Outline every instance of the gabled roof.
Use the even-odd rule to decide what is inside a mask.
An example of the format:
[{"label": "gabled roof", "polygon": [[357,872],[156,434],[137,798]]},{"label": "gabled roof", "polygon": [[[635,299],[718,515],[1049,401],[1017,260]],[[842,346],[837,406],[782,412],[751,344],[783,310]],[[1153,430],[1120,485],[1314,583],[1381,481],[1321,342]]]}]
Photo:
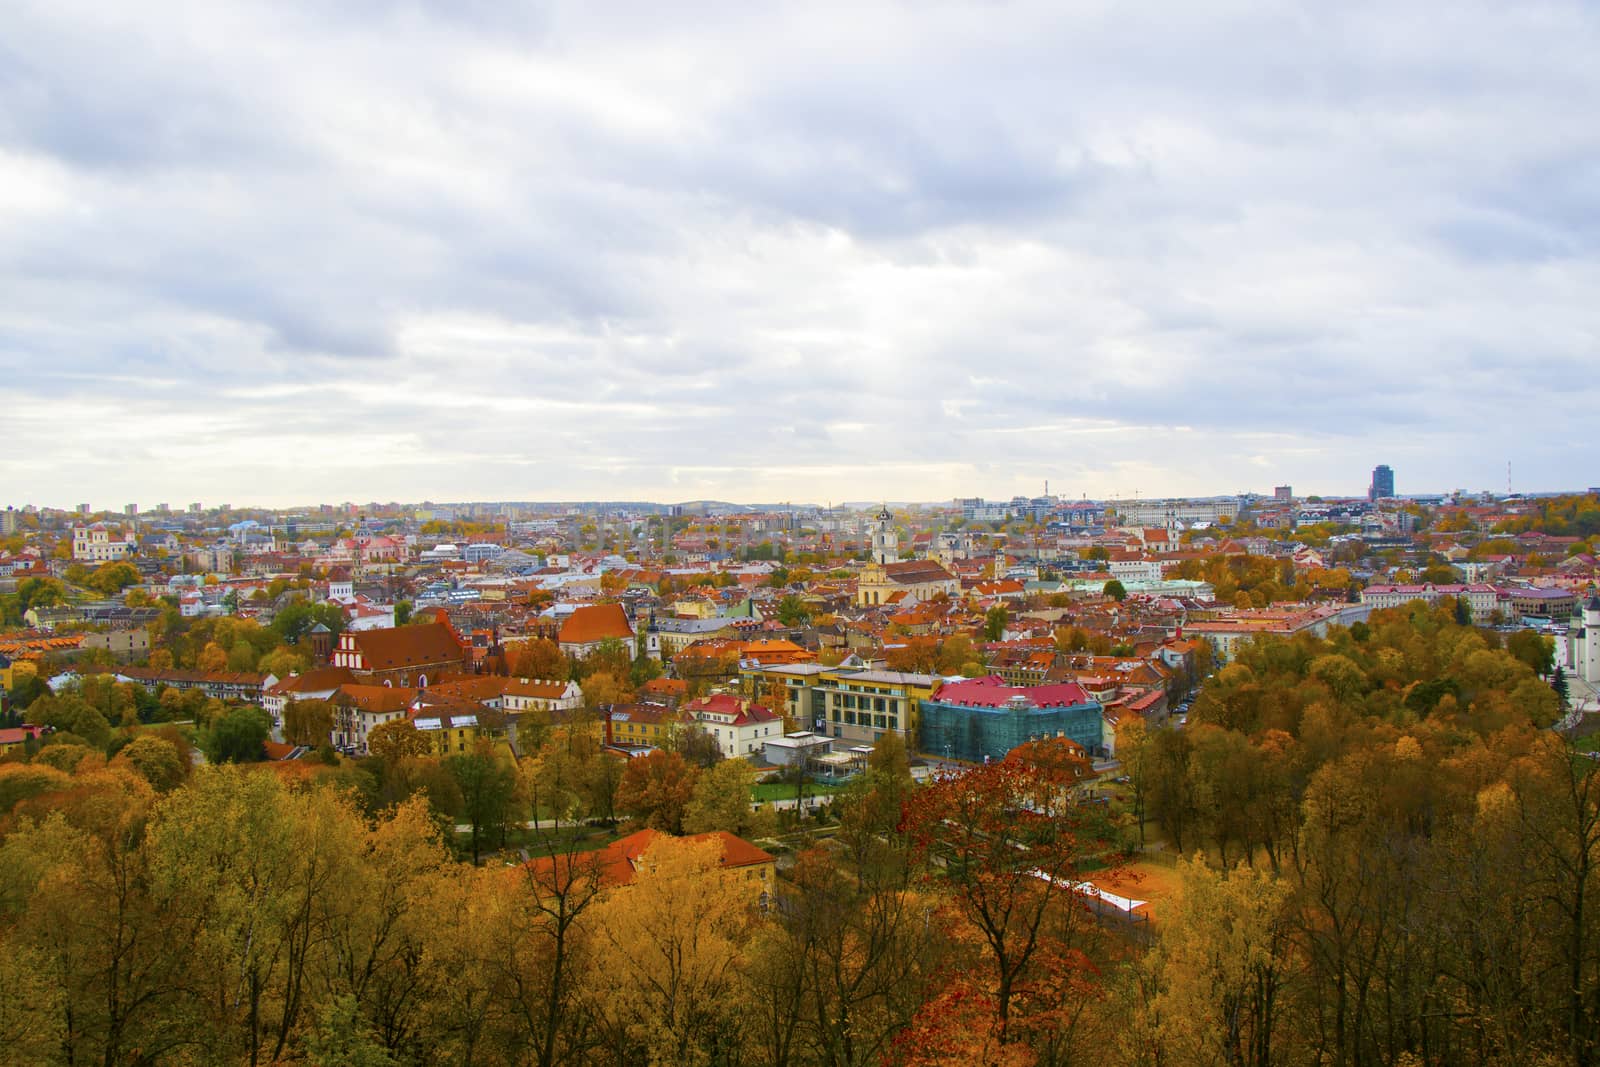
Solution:
[{"label": "gabled roof", "polygon": [[434,703],[452,700],[480,703],[498,698],[507,690],[510,680],[503,676],[493,675],[468,677],[432,684],[425,694],[433,698]]},{"label": "gabled roof", "polygon": [[355,682],[357,676],[347,667],[322,667],[284,679],[268,688],[271,693],[289,694],[332,691],[345,684]]},{"label": "gabled roof", "polygon": [[544,699],[560,699],[569,688],[570,682],[536,679],[509,679],[502,689],[503,695],[510,696]]},{"label": "gabled roof", "polygon": [[931,582],[954,581],[954,576],[936,561],[930,560],[911,560],[885,564],[883,569],[889,581],[899,584],[917,584]]},{"label": "gabled roof", "polygon": [[780,717],[765,706],[727,694],[712,694],[691,702],[684,707],[687,712],[697,718],[703,715],[713,715],[730,719],[727,725],[739,726],[780,721]]},{"label": "gabled roof", "polygon": [[364,685],[349,684],[340,687],[335,699],[341,697],[362,711],[375,714],[386,714],[405,711],[416,698],[418,691],[410,688],[375,685]]},{"label": "gabled roof", "polygon": [[622,606],[614,603],[582,606],[572,612],[562,624],[559,634],[559,644],[589,644],[612,638],[626,641],[634,636],[633,629]]},{"label": "gabled roof", "polygon": [[360,631],[350,634],[369,670],[388,670],[462,661],[464,654],[463,648],[453,630],[446,624],[438,622],[391,628]]}]

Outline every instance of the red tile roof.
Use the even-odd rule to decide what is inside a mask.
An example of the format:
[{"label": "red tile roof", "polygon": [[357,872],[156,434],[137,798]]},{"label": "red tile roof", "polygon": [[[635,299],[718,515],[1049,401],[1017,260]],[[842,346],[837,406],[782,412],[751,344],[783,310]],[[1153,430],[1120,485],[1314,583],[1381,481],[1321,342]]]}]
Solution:
[{"label": "red tile roof", "polygon": [[934,692],[934,699],[941,702],[975,707],[1002,708],[1014,697],[1021,696],[1037,707],[1056,706],[1072,706],[1094,703],[1083,688],[1075,683],[1068,683],[1029,687],[1014,687],[996,674],[985,677],[947,684]]},{"label": "red tile roof", "polygon": [[344,684],[356,681],[356,675],[347,667],[325,667],[316,669],[278,681],[271,688],[272,692],[289,694],[305,692],[316,692],[333,690]]},{"label": "red tile roof", "polygon": [[418,690],[407,688],[376,685],[350,685],[341,686],[335,697],[342,696],[357,708],[370,713],[391,713],[405,710],[416,698]]},{"label": "red tile roof", "polygon": [[625,641],[633,637],[634,632],[620,603],[580,606],[563,622],[559,634],[559,644],[589,644],[612,638]]},{"label": "red tile roof", "polygon": [[[539,877],[569,864],[581,877],[584,869],[597,869],[601,883],[608,887],[630,884],[636,876],[640,860],[651,847],[666,836],[652,829],[644,829],[628,835],[593,853],[580,854],[574,857],[541,857],[530,861],[525,865]],[[715,841],[720,845],[719,868],[732,869],[774,862],[774,856],[724,830],[680,839],[689,842]]]},{"label": "red tile roof", "polygon": [[364,660],[368,670],[379,671],[463,662],[465,652],[454,631],[446,624],[436,622],[391,628],[360,631],[351,635]]}]

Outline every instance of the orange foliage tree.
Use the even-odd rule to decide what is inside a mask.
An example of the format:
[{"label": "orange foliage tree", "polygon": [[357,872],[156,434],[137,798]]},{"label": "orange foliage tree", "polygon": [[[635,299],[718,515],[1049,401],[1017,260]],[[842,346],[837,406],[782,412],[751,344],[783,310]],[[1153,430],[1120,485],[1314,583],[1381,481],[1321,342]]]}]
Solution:
[{"label": "orange foliage tree", "polygon": [[1052,1024],[1052,1016],[1089,964],[1071,942],[1083,908],[1075,889],[1085,855],[1078,787],[1092,779],[1092,767],[1080,748],[1065,740],[1049,739],[1020,745],[1004,759],[932,782],[909,799],[902,824],[931,879],[946,890],[954,916],[956,936],[973,942],[983,966],[981,984],[957,1004],[963,1012],[992,1011],[993,1040],[1002,1046]]}]

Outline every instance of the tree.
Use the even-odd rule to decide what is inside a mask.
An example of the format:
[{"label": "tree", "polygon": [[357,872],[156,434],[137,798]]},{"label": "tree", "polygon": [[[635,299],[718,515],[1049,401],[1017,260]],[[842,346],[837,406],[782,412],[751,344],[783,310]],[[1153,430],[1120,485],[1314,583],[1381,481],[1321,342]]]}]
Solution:
[{"label": "tree", "polygon": [[105,716],[76,693],[66,692],[58,696],[42,695],[30,705],[30,717],[37,723],[77,737],[96,748],[104,749],[111,741],[111,725]]},{"label": "tree", "polygon": [[1052,930],[1069,926],[1074,905],[1071,886],[1078,881],[1084,851],[1080,844],[1080,814],[1074,793],[1092,775],[1092,768],[1079,747],[1061,739],[1024,743],[999,761],[936,779],[915,793],[907,804],[905,820],[916,854],[925,863],[937,855],[945,866],[933,876],[949,890],[957,913],[982,947],[995,1014],[997,1039],[1002,1045],[1011,1039],[1012,1009],[1042,957],[1052,954]]},{"label": "tree", "polygon": [[1119,603],[1124,602],[1128,594],[1125,587],[1118,579],[1114,578],[1105,583],[1102,592],[1104,596]]},{"label": "tree", "polygon": [[1136,713],[1126,714],[1116,727],[1116,754],[1132,793],[1133,815],[1137,821],[1139,849],[1143,849],[1145,845],[1146,807],[1146,794],[1148,786],[1148,773],[1146,762],[1149,751],[1149,728],[1144,718]]},{"label": "tree", "polygon": [[660,677],[664,673],[664,668],[660,660],[652,658],[642,649],[632,662],[630,669],[628,680],[632,688],[636,690],[650,681]]},{"label": "tree", "polygon": [[1541,677],[1548,677],[1554,668],[1554,639],[1531,630],[1519,630],[1508,637],[1506,644],[1507,650]]},{"label": "tree", "polygon": [[592,710],[612,705],[629,703],[634,699],[635,691],[629,680],[629,672],[625,670],[619,675],[606,670],[590,674],[584,680],[581,685],[585,707]]},{"label": "tree", "polygon": [[397,1061],[392,1057],[359,1011],[355,998],[349,994],[342,994],[327,1002],[319,1013],[318,1023],[307,1039],[307,1051],[315,1067],[395,1067]]},{"label": "tree", "polygon": [[213,641],[206,644],[202,650],[196,661],[197,668],[202,672],[213,673],[221,673],[228,670],[228,652],[219,644]]},{"label": "tree", "polygon": [[609,825],[616,825],[616,797],[625,768],[625,761],[610,753],[600,753],[585,765],[581,787],[587,809],[592,817],[601,818]]},{"label": "tree", "polygon": [[118,752],[114,764],[128,764],[158,792],[168,792],[180,785],[189,772],[189,766],[182,752],[171,742],[152,734],[141,734]]},{"label": "tree", "polygon": [[718,740],[699,724],[690,723],[681,725],[673,732],[671,750],[695,767],[703,770],[713,766],[725,757]]},{"label": "tree", "polygon": [[515,790],[515,775],[509,766],[499,759],[487,742],[478,742],[473,751],[448,757],[443,763],[458,784],[463,802],[463,814],[470,827],[473,864],[479,863],[481,838],[485,830],[494,827],[501,828],[501,845],[504,846],[504,827]]},{"label": "tree", "polygon": [[206,733],[202,747],[208,760],[213,764],[255,762],[264,759],[264,744],[270,733],[270,719],[264,710],[248,706],[239,706],[229,710],[214,722]]},{"label": "tree", "polygon": [[627,646],[620,639],[612,637],[603,639],[595,647],[582,661],[583,675],[585,679],[596,674],[608,674],[620,681],[629,678],[632,662]]},{"label": "tree", "polygon": [[404,599],[397,601],[395,605],[395,626],[403,626],[410,622],[414,608],[412,602]]},{"label": "tree", "polygon": [[515,677],[556,681],[566,681],[569,676],[569,662],[557,643],[544,638],[536,638],[512,647],[508,657],[511,674]]},{"label": "tree", "polygon": [[298,644],[301,638],[318,624],[323,625],[336,636],[344,630],[346,623],[343,611],[336,605],[324,603],[313,604],[303,599],[296,599],[274,616],[271,628],[288,644]]},{"label": "tree", "polygon": [[283,708],[283,732],[285,740],[294,745],[313,747],[330,742],[334,724],[334,706],[329,700],[309,700],[301,701],[290,698]]},{"label": "tree", "polygon": [[793,627],[802,626],[809,622],[811,617],[810,612],[803,599],[794,593],[785,596],[780,600],[777,611],[777,618],[784,626]]},{"label": "tree", "polygon": [[427,756],[433,750],[429,741],[409,720],[397,719],[375,725],[367,734],[367,752],[389,765],[394,765],[403,759]]},{"label": "tree", "polygon": [[644,756],[631,759],[624,770],[616,794],[616,809],[652,828],[678,835],[682,835],[685,810],[693,793],[698,772],[676,752],[657,750]]},{"label": "tree", "polygon": [[687,841],[660,838],[641,856],[628,892],[613,894],[594,907],[595,958],[586,975],[586,1003],[599,1022],[618,1062],[668,1064],[730,1063],[743,1040],[733,988],[754,902],[746,881],[721,872],[719,840]]},{"label": "tree", "polygon": [[141,579],[138,571],[132,564],[125,562],[110,562],[101,565],[84,580],[83,584],[106,597],[114,597],[127,587],[138,584]]},{"label": "tree", "polygon": [[1166,921],[1154,963],[1161,992],[1155,1000],[1155,1037],[1174,1062],[1231,1064],[1243,1067],[1267,1067],[1284,1061],[1280,1043],[1282,989],[1295,968],[1286,906],[1293,888],[1266,872],[1239,865],[1224,876],[1197,857],[1180,865],[1181,887]]},{"label": "tree", "polygon": [[720,762],[698,776],[684,812],[684,829],[693,834],[723,829],[738,836],[747,836],[756,824],[751,798],[757,775],[753,765],[742,759],[728,759]]},{"label": "tree", "polygon": [[538,1065],[546,1067],[571,1058],[559,1056],[562,1043],[575,1044],[569,1034],[587,1023],[575,1005],[588,961],[584,914],[601,899],[604,869],[595,852],[584,852],[577,838],[567,837],[565,845],[535,829],[545,857],[523,865],[523,879],[513,915],[530,921],[518,923],[512,937],[495,938],[512,954],[526,947],[533,955],[534,968],[508,966],[501,969],[519,977],[531,970],[528,996],[522,1001],[533,1010],[523,1012],[530,1020],[531,1042]]},{"label": "tree", "polygon": [[993,642],[1001,640],[1004,634],[1009,618],[1006,607],[1002,604],[990,608],[985,612],[984,631],[984,636],[987,641]]}]

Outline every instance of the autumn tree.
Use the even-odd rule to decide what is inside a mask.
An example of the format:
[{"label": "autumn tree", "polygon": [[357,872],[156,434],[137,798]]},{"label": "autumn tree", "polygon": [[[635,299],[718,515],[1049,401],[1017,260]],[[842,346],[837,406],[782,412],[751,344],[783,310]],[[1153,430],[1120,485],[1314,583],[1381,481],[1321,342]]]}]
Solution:
[{"label": "autumn tree", "polygon": [[757,826],[757,818],[752,809],[752,791],[757,779],[755,767],[744,759],[728,759],[719,762],[699,775],[694,784],[693,791],[684,811],[683,826],[688,833],[694,834],[717,830],[725,830],[741,837],[750,835]]},{"label": "autumn tree", "polygon": [[511,675],[516,677],[557,681],[566,681],[568,677],[569,663],[556,642],[543,638],[534,638],[514,646],[509,655],[509,666]]},{"label": "autumn tree", "polygon": [[936,780],[914,794],[906,806],[905,822],[918,855],[926,862],[937,859],[936,880],[947,888],[956,911],[982,949],[994,1004],[998,1041],[1010,1041],[1013,1008],[1038,973],[1040,960],[1053,953],[1052,927],[1070,925],[1069,911],[1077,906],[1073,890],[1085,854],[1079,831],[1078,787],[1093,776],[1089,762],[1072,742],[1052,739],[1025,743],[1000,760]]},{"label": "autumn tree", "polygon": [[632,883],[622,892],[611,895],[592,909],[596,959],[587,972],[586,1003],[598,1021],[607,1044],[618,1062],[701,1064],[727,1062],[743,1041],[742,1027],[732,994],[755,905],[748,883],[719,869],[721,843],[715,839],[688,841],[660,838],[640,857]]},{"label": "autumn tree", "polygon": [[473,864],[480,862],[482,836],[487,830],[498,828],[503,848],[505,826],[515,791],[515,777],[511,768],[496,754],[488,743],[480,741],[472,751],[450,756],[443,763],[458,785],[463,803],[463,814],[469,826]]},{"label": "autumn tree", "polygon": [[624,770],[616,792],[616,809],[648,826],[674,834],[683,834],[685,810],[693,794],[697,771],[674,751],[656,750],[644,756],[631,759]]},{"label": "autumn tree", "polygon": [[630,681],[627,671],[617,674],[607,670],[601,670],[586,676],[582,683],[582,689],[585,706],[590,709],[596,709],[616,704],[630,703],[634,698],[635,691]]},{"label": "autumn tree", "polygon": [[1293,887],[1268,873],[1241,864],[1226,873],[1212,869],[1198,856],[1180,865],[1180,888],[1163,923],[1159,949],[1149,964],[1156,972],[1159,992],[1150,1022],[1154,1038],[1174,1062],[1268,1067],[1284,1061],[1283,986],[1293,978],[1295,967],[1288,907]]},{"label": "autumn tree", "polygon": [[334,705],[328,700],[297,700],[290,698],[283,708],[283,733],[286,741],[292,744],[313,747],[329,743],[334,724]]},{"label": "autumn tree", "polygon": [[422,757],[431,753],[432,747],[428,739],[409,720],[395,719],[375,725],[367,734],[367,749],[371,755],[391,765],[409,757]]},{"label": "autumn tree", "polygon": [[157,791],[164,793],[176,788],[187,776],[190,769],[184,752],[167,740],[152,734],[141,734],[120,750],[114,762],[128,764]]}]

